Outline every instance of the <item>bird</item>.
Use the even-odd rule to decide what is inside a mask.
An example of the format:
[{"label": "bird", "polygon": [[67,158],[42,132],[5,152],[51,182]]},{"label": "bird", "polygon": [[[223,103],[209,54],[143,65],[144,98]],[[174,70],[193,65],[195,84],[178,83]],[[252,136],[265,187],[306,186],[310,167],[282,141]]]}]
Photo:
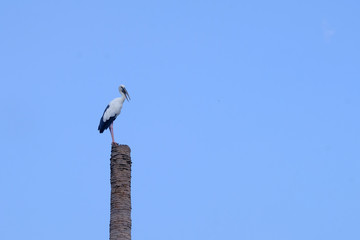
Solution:
[{"label": "bird", "polygon": [[98,128],[99,132],[102,133],[109,127],[112,139],[112,144],[116,144],[114,138],[113,127],[113,123],[114,121],[120,113],[125,99],[128,101],[131,100],[131,99],[124,85],[120,85],[118,89],[121,95],[121,97],[116,98],[111,101],[107,106],[105,109],[100,121]]}]

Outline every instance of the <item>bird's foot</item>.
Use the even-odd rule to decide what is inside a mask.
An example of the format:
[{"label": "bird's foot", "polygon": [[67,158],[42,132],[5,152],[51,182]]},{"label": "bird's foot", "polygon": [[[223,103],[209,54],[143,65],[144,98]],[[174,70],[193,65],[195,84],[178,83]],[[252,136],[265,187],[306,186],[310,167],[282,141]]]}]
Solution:
[{"label": "bird's foot", "polygon": [[112,142],[112,145],[117,146],[118,146],[118,143],[114,142]]}]

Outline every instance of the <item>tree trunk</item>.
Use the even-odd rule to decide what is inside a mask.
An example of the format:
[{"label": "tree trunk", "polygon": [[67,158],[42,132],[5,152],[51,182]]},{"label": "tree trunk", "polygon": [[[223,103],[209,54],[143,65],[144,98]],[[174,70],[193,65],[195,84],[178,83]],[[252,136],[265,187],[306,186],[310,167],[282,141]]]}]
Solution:
[{"label": "tree trunk", "polygon": [[130,150],[129,146],[125,145],[120,145],[112,144],[110,164],[111,172],[111,199],[110,222],[110,240],[131,240],[131,161]]}]

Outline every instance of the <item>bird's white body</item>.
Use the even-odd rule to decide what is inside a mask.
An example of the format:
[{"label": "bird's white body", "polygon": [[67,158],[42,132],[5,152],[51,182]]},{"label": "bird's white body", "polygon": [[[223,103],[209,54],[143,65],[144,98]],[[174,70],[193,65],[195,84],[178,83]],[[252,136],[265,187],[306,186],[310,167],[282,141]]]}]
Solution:
[{"label": "bird's white body", "polygon": [[116,98],[112,100],[109,104],[109,106],[104,113],[103,117],[103,121],[105,122],[109,120],[112,117],[117,117],[120,113],[125,99],[125,95],[123,94],[122,93],[122,97]]}]

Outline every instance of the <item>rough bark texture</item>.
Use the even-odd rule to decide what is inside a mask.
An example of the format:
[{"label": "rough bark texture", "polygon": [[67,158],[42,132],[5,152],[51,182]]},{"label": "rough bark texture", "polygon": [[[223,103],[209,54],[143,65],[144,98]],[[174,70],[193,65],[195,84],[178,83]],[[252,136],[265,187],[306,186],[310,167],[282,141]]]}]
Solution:
[{"label": "rough bark texture", "polygon": [[131,240],[131,161],[130,150],[129,146],[125,145],[117,145],[113,144],[112,146],[110,163],[111,173],[111,199],[110,222],[110,240]]}]

